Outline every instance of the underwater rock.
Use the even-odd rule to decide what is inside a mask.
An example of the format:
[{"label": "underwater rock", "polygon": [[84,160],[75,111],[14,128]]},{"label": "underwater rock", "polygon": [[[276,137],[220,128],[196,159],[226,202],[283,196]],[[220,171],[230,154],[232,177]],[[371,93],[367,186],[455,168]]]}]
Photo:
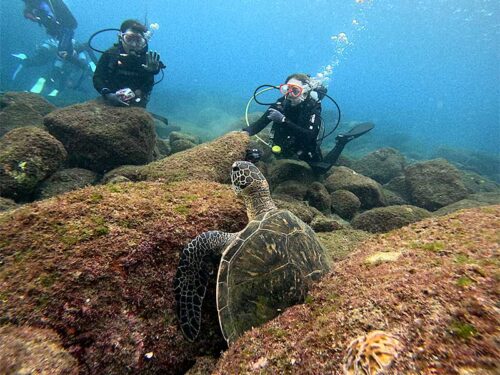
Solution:
[{"label": "underwater rock", "polygon": [[44,124],[52,135],[62,142],[68,152],[68,161],[70,166],[88,169],[99,173],[107,171],[119,166],[128,164],[137,165],[145,164],[153,160],[153,153],[156,143],[153,118],[144,109],[135,107],[111,107],[97,101],[90,101],[85,103],[69,106],[52,112],[44,118]]},{"label": "underwater rock", "polygon": [[361,202],[357,196],[353,193],[347,190],[340,189],[331,193],[330,197],[331,199],[331,208],[333,212],[337,214],[344,219],[349,220],[354,216],[361,206]]},{"label": "underwater rock", "polygon": [[439,216],[446,215],[453,212],[464,209],[484,206],[491,205],[496,205],[500,204],[500,192],[488,192],[484,193],[480,193],[469,195],[467,198],[441,208],[435,211],[434,214]]},{"label": "underwater rock", "polygon": [[500,185],[489,179],[474,172],[466,171],[460,171],[461,179],[465,186],[468,192],[472,194],[474,193],[489,192],[500,191]]},{"label": "underwater rock", "polygon": [[409,204],[409,202],[407,201],[394,191],[382,187],[382,191],[385,199],[385,203],[387,206],[402,205]]},{"label": "underwater rock", "polygon": [[367,209],[385,205],[383,193],[380,184],[368,177],[362,175],[346,167],[332,167],[332,173],[326,178],[325,185],[329,192],[333,192],[337,190],[348,190],[357,196],[361,203],[361,207]]},{"label": "underwater rock", "polygon": [[304,199],[309,202],[310,205],[318,209],[320,212],[328,214],[331,210],[331,198],[329,193],[325,186],[322,183],[315,181],[309,187],[306,194]]},{"label": "underwater rock", "polygon": [[0,370],[2,374],[14,374],[18,375],[29,374],[79,375],[79,368],[77,360],[68,353],[62,346],[61,341],[57,334],[53,330],[47,329],[42,329],[26,326],[4,325],[0,327]]},{"label": "underwater rock", "polygon": [[19,209],[0,214],[0,243],[1,250],[0,284],[2,288],[0,308],[2,323],[29,324],[53,330],[60,334],[62,345],[79,360],[84,374],[123,374],[124,368],[133,373],[150,373],[173,374],[183,373],[191,366],[195,358],[202,355],[218,355],[225,343],[219,329],[215,305],[210,303],[214,298],[207,297],[207,304],[203,314],[203,328],[200,339],[193,344],[185,340],[180,330],[175,316],[174,295],[172,286],[180,251],[196,235],[208,230],[239,231],[247,224],[244,206],[228,185],[199,181],[195,184],[189,181],[172,184],[147,182],[92,186],[50,199],[29,204]]},{"label": "underwater rock", "polygon": [[300,201],[295,200],[293,197],[289,197],[284,195],[273,195],[273,199],[277,207],[281,209],[285,209],[290,211],[296,216],[309,225],[317,215],[322,215],[318,210]]},{"label": "underwater rock", "polygon": [[407,186],[405,176],[403,175],[404,176],[399,176],[395,177],[385,184],[382,186],[387,190],[389,190],[395,193],[406,201],[409,202],[411,199],[410,193]]},{"label": "underwater rock", "polygon": [[[333,263],[333,271],[319,282],[310,293],[305,304],[289,308],[277,319],[247,333],[228,349],[218,363],[215,374],[231,374],[251,372],[253,364],[260,358],[265,358],[265,372],[271,374],[295,373],[342,374],[352,341],[375,331],[382,331],[400,343],[390,355],[396,360],[386,374],[494,374],[498,368],[498,295],[497,291],[498,259],[497,235],[500,205],[457,212],[440,218],[433,217],[384,234],[372,235],[361,243],[345,260]],[[371,353],[365,352],[358,358],[368,360],[379,352],[376,345]],[[317,235],[321,240],[324,235],[339,235],[341,231]],[[368,262],[376,257],[384,261]]]},{"label": "underwater rock", "polygon": [[341,229],[329,232],[323,232],[317,233],[317,236],[324,247],[331,264],[334,262],[338,262],[348,257],[360,244],[363,241],[369,238],[374,234],[365,231],[348,228]]},{"label": "underwater rock", "polygon": [[270,178],[269,182],[270,186],[276,186],[281,183],[288,180],[293,180],[300,181],[304,184],[308,185],[307,184],[315,181],[314,173],[311,168],[306,162],[297,160],[287,159],[282,159],[274,161],[270,166],[268,173]]},{"label": "underwater rock", "polygon": [[0,197],[0,212],[3,211],[5,211],[16,208],[17,206],[17,204],[13,200],[6,198]]},{"label": "underwater rock", "polygon": [[142,166],[129,165],[125,165],[114,169],[104,175],[101,181],[102,185],[108,183],[113,179],[117,177],[124,177],[129,181],[133,181],[135,182],[145,180],[146,178],[144,174],[144,167]]},{"label": "underwater rock", "polygon": [[483,176],[487,176],[499,183],[498,177],[500,176],[500,156],[498,155],[482,152],[444,147],[440,147],[434,153],[433,157],[446,159],[460,169],[471,171]]},{"label": "underwater rock", "polygon": [[196,146],[197,144],[190,141],[186,139],[177,139],[179,140],[172,141],[170,142],[171,154],[173,154],[192,148]]},{"label": "underwater rock", "polygon": [[294,180],[288,180],[278,184],[276,187],[271,186],[273,195],[286,195],[292,197],[297,200],[300,201],[304,200],[304,198],[307,192],[308,187],[302,183],[298,181]]},{"label": "underwater rock", "polygon": [[466,197],[468,192],[462,181],[458,170],[444,159],[436,159],[428,161],[417,163],[410,166],[405,170],[406,181],[411,197],[411,203],[417,206],[433,211],[458,201]]},{"label": "underwater rock", "polygon": [[340,220],[336,220],[333,218],[322,215],[317,215],[310,224],[311,228],[316,232],[331,232],[337,230],[344,229],[345,227]]},{"label": "underwater rock", "polygon": [[[225,183],[229,183],[229,174],[228,172],[235,161],[244,159],[249,140],[249,135],[245,132],[231,132],[211,142],[202,144],[188,150],[183,151],[149,164],[138,169],[139,180],[159,180],[165,182],[169,182],[187,180],[196,180],[211,181]],[[128,175],[123,175],[131,179]]]},{"label": "underwater rock", "polygon": [[21,92],[7,92],[0,95],[0,138],[11,129],[28,126],[35,126],[43,128],[43,117],[52,111],[56,109],[56,107],[37,94]]},{"label": "underwater rock", "polygon": [[181,127],[180,126],[172,125],[168,125],[161,121],[155,119],[154,121],[155,127],[155,131],[157,135],[158,138],[164,139],[168,139],[170,134],[171,133],[175,131],[180,131]]},{"label": "underwater rock", "polygon": [[383,148],[373,152],[354,162],[351,168],[352,169],[361,174],[371,178],[376,181],[382,184],[389,182],[393,178],[403,174],[404,167],[406,162],[404,156],[398,150],[391,148]]},{"label": "underwater rock", "polygon": [[199,138],[191,134],[175,131],[170,133],[169,137],[169,141],[172,146],[173,141],[174,142],[182,140],[187,141],[196,145],[200,143],[200,142]]},{"label": "underwater rock", "polygon": [[67,154],[62,144],[58,140],[42,129],[35,127],[23,127],[12,130],[0,138],[0,196],[11,198],[17,201],[29,200],[34,192],[36,187],[39,183],[57,170],[62,164],[66,158]]},{"label": "underwater rock", "polygon": [[156,144],[156,150],[155,148],[156,154],[156,159],[160,159],[165,157],[171,154],[172,150],[169,142],[165,140],[158,138],[157,137]]},{"label": "underwater rock", "polygon": [[99,177],[96,173],[89,170],[78,168],[73,168],[69,169],[64,169],[56,172],[40,184],[37,190],[37,199],[45,199],[94,184]]},{"label": "underwater rock", "polygon": [[422,220],[431,216],[430,212],[422,208],[409,205],[399,205],[395,206],[391,206],[375,208],[357,215],[351,222],[352,228],[362,230],[374,233],[385,232],[408,225],[409,224]]}]

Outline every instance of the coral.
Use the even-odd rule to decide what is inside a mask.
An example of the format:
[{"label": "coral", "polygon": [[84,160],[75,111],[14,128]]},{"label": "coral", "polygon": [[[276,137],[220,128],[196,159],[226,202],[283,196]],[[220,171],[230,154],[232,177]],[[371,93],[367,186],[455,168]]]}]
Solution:
[{"label": "coral", "polygon": [[375,375],[385,373],[390,367],[397,355],[400,344],[396,338],[382,331],[373,331],[352,341],[348,348],[347,354],[344,359],[344,374],[349,375]]}]

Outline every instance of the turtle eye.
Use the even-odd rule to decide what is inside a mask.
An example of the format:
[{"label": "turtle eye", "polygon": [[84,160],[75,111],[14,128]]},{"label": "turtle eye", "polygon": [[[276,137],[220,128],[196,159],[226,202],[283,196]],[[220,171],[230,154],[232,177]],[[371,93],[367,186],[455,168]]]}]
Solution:
[{"label": "turtle eye", "polygon": [[234,166],[232,169],[233,172],[236,172],[240,169],[236,166]]}]

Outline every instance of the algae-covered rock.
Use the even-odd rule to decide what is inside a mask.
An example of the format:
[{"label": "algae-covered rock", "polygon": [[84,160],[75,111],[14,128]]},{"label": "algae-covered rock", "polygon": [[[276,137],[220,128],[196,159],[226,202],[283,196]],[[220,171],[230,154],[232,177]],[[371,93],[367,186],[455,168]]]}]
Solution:
[{"label": "algae-covered rock", "polygon": [[336,219],[322,215],[316,215],[310,224],[311,228],[316,232],[330,232],[336,230],[345,229],[345,222],[339,217]]},{"label": "algae-covered rock", "polygon": [[422,220],[431,216],[430,212],[421,208],[409,205],[399,205],[393,206],[375,208],[357,215],[351,222],[352,228],[363,230],[374,233],[385,232],[402,227],[411,223]]},{"label": "algae-covered rock", "polygon": [[285,209],[290,211],[299,218],[309,225],[316,216],[321,214],[318,210],[313,207],[311,207],[304,203],[296,200],[291,197],[280,195],[272,196],[277,207],[281,209]]},{"label": "algae-covered rock", "polygon": [[286,195],[292,197],[297,200],[303,201],[309,187],[303,183],[299,181],[293,180],[287,180],[279,184],[277,180],[278,186],[271,186],[273,195]]},{"label": "algae-covered rock", "polygon": [[0,137],[11,130],[19,127],[32,126],[43,127],[43,117],[55,109],[57,108],[40,96],[32,93],[20,92],[7,92],[3,94],[0,94]]},{"label": "algae-covered rock", "polygon": [[462,180],[458,170],[444,159],[437,159],[415,164],[410,166],[405,170],[406,182],[410,192],[411,198],[411,202],[415,205],[433,211],[465,198],[469,194]]},{"label": "algae-covered rock", "polygon": [[0,197],[0,212],[16,208],[17,206],[17,204],[13,200],[6,198]]},{"label": "algae-covered rock", "polygon": [[41,184],[38,188],[37,198],[41,199],[45,199],[94,184],[99,177],[96,173],[89,170],[78,168],[72,168],[70,169],[64,169],[56,172]]},{"label": "algae-covered rock", "polygon": [[310,166],[306,162],[297,160],[285,159],[281,159],[275,161],[270,165],[268,173],[270,186],[276,186],[281,183],[288,180],[293,180],[302,182],[303,184],[307,184],[315,180],[314,173]]},{"label": "algae-covered rock", "polygon": [[[380,371],[382,366],[389,365],[388,357],[392,357],[392,367],[382,370],[387,374],[495,374],[498,369],[498,272],[498,221],[500,206],[463,211],[439,218],[431,218],[385,234],[373,235],[361,243],[344,261],[334,262],[332,272],[316,285],[304,304],[287,309],[279,318],[247,333],[231,346],[218,363],[215,374],[248,373],[254,371],[272,374],[343,374],[345,366],[367,363],[369,358],[373,371]],[[386,346],[387,339],[370,342],[366,339],[376,334],[386,338],[393,338],[394,345]],[[379,359],[381,348],[387,356]],[[353,351],[357,351],[358,357],[352,358]],[[361,345],[352,347],[357,342]]]},{"label": "algae-covered rock", "polygon": [[196,143],[194,143],[186,139],[179,139],[172,142],[170,142],[171,153],[173,154],[192,148],[196,146]]},{"label": "algae-covered rock", "polygon": [[207,303],[203,315],[204,328],[199,341],[191,343],[184,339],[176,320],[172,285],[180,252],[187,242],[199,234],[208,230],[235,232],[242,229],[247,221],[244,207],[228,185],[199,181],[168,184],[148,182],[94,186],[75,191],[50,199],[29,204],[18,209],[0,214],[0,278],[1,292],[0,314],[3,323],[28,324],[56,331],[60,334],[62,345],[79,360],[84,374],[123,374],[124,368],[133,373],[153,373],[172,374],[182,373],[189,368],[196,357],[203,355],[217,355],[225,344],[220,332],[213,298],[207,296]]},{"label": "algae-covered rock", "polygon": [[11,198],[17,201],[25,200],[29,200],[35,189],[38,184],[57,170],[62,164],[66,158],[67,154],[62,144],[47,132],[37,127],[23,127],[12,130],[0,139],[0,196]]},{"label": "algae-covered rock", "polygon": [[439,216],[446,215],[459,210],[490,205],[495,205],[500,204],[500,192],[487,192],[483,193],[470,194],[467,198],[441,208],[435,211],[434,214]]},{"label": "algae-covered rock", "polygon": [[50,133],[62,142],[68,152],[68,161],[71,166],[89,169],[96,172],[102,172],[110,170],[121,165],[129,164],[136,165],[145,164],[153,160],[153,153],[156,143],[156,138],[153,119],[144,109],[135,107],[111,107],[96,101],[90,101],[85,103],[72,105],[52,112],[44,118],[44,123]]},{"label": "algae-covered rock", "polygon": [[393,178],[403,174],[405,163],[405,157],[398,150],[391,148],[383,148],[373,152],[354,162],[352,169],[361,174],[371,178],[382,184],[386,183]]},{"label": "algae-covered rock", "polygon": [[319,211],[327,214],[330,213],[331,207],[331,198],[329,193],[325,186],[321,183],[316,181],[309,185],[307,192],[304,198],[310,205],[318,209]]},{"label": "algae-covered rock", "polygon": [[405,200],[405,199],[395,192],[391,190],[387,189],[383,187],[382,190],[384,197],[386,206],[402,205],[409,204],[409,202]]},{"label": "algae-covered rock", "polygon": [[77,360],[68,353],[63,347],[58,336],[54,331],[47,329],[41,329],[25,326],[4,325],[0,327],[0,370],[2,374],[14,374],[67,375],[76,375],[80,372]]},{"label": "algae-covered rock", "polygon": [[234,161],[244,159],[249,140],[248,132],[231,132],[211,142],[202,144],[168,157],[149,164],[139,169],[140,179],[147,180],[160,180],[166,182],[189,180],[199,180],[212,181],[224,183],[229,182],[229,171]]},{"label": "algae-covered rock", "polygon": [[410,191],[409,193],[408,187],[406,183],[406,179],[404,175],[403,176],[399,176],[395,177],[392,179],[387,183],[383,185],[384,188],[393,192],[397,194],[407,202],[411,200]]},{"label": "algae-covered rock", "polygon": [[461,179],[469,193],[474,194],[472,193],[491,192],[500,191],[500,185],[484,176],[482,176],[474,172],[466,171],[460,171]]},{"label": "algae-covered rock", "polygon": [[346,258],[359,246],[361,242],[369,238],[372,234],[365,231],[352,229],[353,228],[345,228],[329,232],[317,233],[318,238],[324,247],[331,262],[338,262]]},{"label": "algae-covered rock", "polygon": [[359,199],[355,194],[351,192],[346,190],[341,189],[333,192],[330,195],[332,207],[331,208],[333,212],[337,214],[341,217],[347,220],[351,219],[359,209],[361,207],[361,203]]},{"label": "algae-covered rock", "polygon": [[346,190],[351,192],[357,196],[361,203],[361,207],[366,209],[384,205],[384,198],[380,184],[368,177],[362,175],[346,167],[333,167],[330,174],[325,181],[325,185],[329,192],[333,192],[337,190]]}]

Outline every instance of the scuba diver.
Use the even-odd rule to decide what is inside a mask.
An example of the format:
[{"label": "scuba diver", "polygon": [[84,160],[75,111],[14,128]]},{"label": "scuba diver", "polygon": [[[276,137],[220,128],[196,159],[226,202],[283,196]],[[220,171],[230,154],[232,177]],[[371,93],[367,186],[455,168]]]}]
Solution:
[{"label": "scuba diver", "polygon": [[95,69],[97,60],[96,56],[87,44],[77,42],[73,40],[72,43],[75,52],[73,62],[70,62],[61,58],[58,53],[58,42],[53,38],[49,38],[37,46],[34,54],[29,56],[23,53],[11,54],[20,60],[20,63],[12,76],[12,80],[14,81],[23,68],[39,67],[50,64],[49,70],[40,76],[30,90],[30,92],[41,94],[48,92],[48,96],[55,97],[61,92],[66,89],[82,89],[83,82],[92,75]]},{"label": "scuba diver", "polygon": [[[282,95],[275,103],[270,105],[268,109],[259,119],[242,130],[248,132],[250,136],[256,135],[272,122],[271,137],[271,149],[274,155],[279,158],[293,158],[305,161],[318,173],[325,173],[338,159],[344,147],[349,141],[362,135],[371,130],[374,126],[370,123],[359,124],[346,134],[341,134],[336,137],[336,146],[323,158],[320,147],[322,141],[336,129],[340,121],[340,108],[338,123],[328,135],[320,137],[320,132],[323,126],[321,114],[322,108],[321,102],[324,97],[328,97],[338,106],[334,100],[327,95],[327,90],[320,82],[313,79],[308,74],[296,73],[288,76],[284,84],[279,85],[279,90]],[[247,158],[258,160],[257,150],[247,150]],[[262,85],[255,91],[264,86],[276,87],[269,85]],[[258,102],[254,92],[254,99],[260,104],[265,104]]]},{"label": "scuba diver", "polygon": [[74,32],[78,25],[76,20],[67,6],[62,0],[23,0],[25,4],[24,17],[45,27],[47,34],[54,38],[58,41],[58,53],[61,58],[71,60],[75,57],[75,52],[73,42]]},{"label": "scuba diver", "polygon": [[[160,60],[160,55],[156,52],[148,51],[148,39],[150,34],[146,26],[135,20],[126,20],[120,25],[119,42],[104,52],[97,64],[93,79],[94,86],[108,104],[115,106],[135,106],[146,107],[154,84],[154,76],[164,69],[165,65]],[[97,32],[107,31],[108,29]]]}]

